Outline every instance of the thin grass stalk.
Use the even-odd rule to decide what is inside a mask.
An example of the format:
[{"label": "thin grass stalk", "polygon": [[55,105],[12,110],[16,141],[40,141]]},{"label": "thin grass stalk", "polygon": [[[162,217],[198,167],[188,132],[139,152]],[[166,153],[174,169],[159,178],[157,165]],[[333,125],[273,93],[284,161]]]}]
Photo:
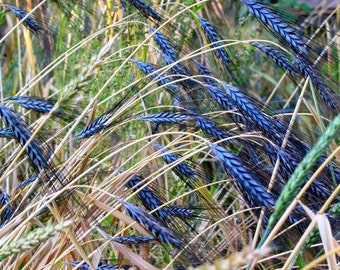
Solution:
[{"label": "thin grass stalk", "polygon": [[[209,229],[213,228],[217,225],[219,224],[223,224],[224,221],[233,217],[234,216],[236,216],[235,212],[234,214],[221,218],[221,217],[212,224],[211,224],[201,232],[192,239],[190,241],[184,248],[188,247],[191,244],[195,242],[200,235],[206,233]],[[169,264],[171,265],[174,260],[182,253],[178,253],[173,259],[173,261]],[[169,268],[169,266],[167,266],[164,270],[170,269]],[[250,210],[242,210],[243,213],[243,211],[246,212]],[[224,232],[226,233],[228,232]],[[225,234],[227,235],[229,234]],[[234,252],[236,252],[235,250]]]},{"label": "thin grass stalk", "polygon": [[329,252],[324,254],[317,258],[312,261],[304,267],[304,270],[315,269],[316,269],[316,266],[322,262],[327,259],[328,256],[335,254],[339,254],[340,252],[340,246],[337,247]]},{"label": "thin grass stalk", "polygon": [[[292,133],[292,131],[293,125],[296,120],[297,115],[301,105],[302,99],[304,95],[307,86],[308,80],[307,80],[300,94],[299,99],[295,107],[293,115],[289,123],[287,130],[284,135],[284,138],[281,145],[281,148],[284,149],[287,145],[289,138]],[[278,171],[280,164],[281,163],[289,166],[291,162],[283,160],[283,162],[281,162],[279,157],[278,157],[275,163],[274,170],[273,172],[268,186],[268,190],[270,191],[275,183],[277,176]]]},{"label": "thin grass stalk", "polygon": [[[260,238],[260,234],[262,230],[263,222],[264,215],[266,210],[265,208],[262,208],[259,218],[256,230],[254,236],[253,242],[252,244],[252,248],[255,249],[259,238]],[[280,160],[278,158],[275,164],[272,175],[268,186],[267,191],[269,194],[271,190],[275,181],[277,172],[278,172],[280,164]]]},{"label": "thin grass stalk", "polygon": [[225,259],[221,259],[212,264],[208,264],[200,266],[195,268],[191,267],[188,268],[188,270],[219,270],[236,269],[240,269],[246,265],[246,264],[255,259],[259,260],[260,259],[265,257],[270,251],[270,249],[258,251],[250,249],[251,248],[246,248],[241,251],[234,254]]},{"label": "thin grass stalk", "polygon": [[[332,234],[329,221],[327,217],[322,208],[316,215],[306,206],[300,201],[299,202],[308,214],[312,220],[312,221],[307,229],[299,240],[294,249],[285,263],[283,267],[284,269],[288,268],[288,265],[292,266],[295,261],[294,258],[300,254],[301,254],[301,250],[303,246],[307,240],[308,236],[310,241],[311,238],[309,237],[311,233],[315,237],[320,235],[322,232],[321,239],[324,246],[325,252],[326,254],[330,249],[329,245],[332,241],[327,245],[327,237],[332,238]],[[335,269],[335,267],[331,267],[331,263],[327,259],[330,269]],[[312,230],[317,224],[318,230],[313,232]],[[339,194],[340,188],[334,191],[335,194]],[[334,264],[335,260],[334,256],[332,263]],[[322,207],[325,208],[325,206]]]},{"label": "thin grass stalk", "polygon": [[298,255],[299,254],[299,250],[302,248],[308,237],[315,227],[317,223],[317,221],[316,219],[312,219],[311,223],[309,224],[307,228],[302,235],[297,243],[295,243],[295,247],[286,261],[284,266],[283,269],[288,269],[288,266],[293,266],[294,260]]}]

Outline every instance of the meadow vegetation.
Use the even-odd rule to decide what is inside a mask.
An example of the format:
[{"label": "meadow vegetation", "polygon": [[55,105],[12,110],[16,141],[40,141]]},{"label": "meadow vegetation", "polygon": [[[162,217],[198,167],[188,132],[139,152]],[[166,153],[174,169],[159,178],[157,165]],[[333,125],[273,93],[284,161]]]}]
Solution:
[{"label": "meadow vegetation", "polygon": [[7,269],[236,269],[339,269],[340,159],[339,149],[340,111],[340,42],[339,38],[340,6],[329,8],[324,3],[313,9],[296,1],[279,2],[246,0],[215,1],[69,0],[0,1],[0,114],[2,125],[0,131],[0,269]]}]

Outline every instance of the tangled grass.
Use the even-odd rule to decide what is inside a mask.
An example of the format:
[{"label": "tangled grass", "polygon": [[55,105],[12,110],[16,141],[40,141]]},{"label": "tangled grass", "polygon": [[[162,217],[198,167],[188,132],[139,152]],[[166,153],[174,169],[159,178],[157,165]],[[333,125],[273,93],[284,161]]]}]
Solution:
[{"label": "tangled grass", "polygon": [[292,16],[300,10],[287,7],[292,13],[282,12],[283,8],[251,0],[229,1],[180,1],[154,3],[140,0],[102,1],[44,1],[1,2],[0,25],[0,91],[1,95],[0,114],[3,126],[0,130],[1,163],[0,230],[0,269],[246,269],[339,268],[339,188],[340,178],[339,155],[340,104],[339,91],[339,7],[329,10],[325,4],[302,16]]}]

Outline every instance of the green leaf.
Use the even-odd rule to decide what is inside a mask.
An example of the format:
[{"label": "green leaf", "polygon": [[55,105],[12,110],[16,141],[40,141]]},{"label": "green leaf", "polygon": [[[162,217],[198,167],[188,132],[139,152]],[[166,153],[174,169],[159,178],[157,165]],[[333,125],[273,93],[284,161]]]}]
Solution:
[{"label": "green leaf", "polygon": [[4,24],[5,23],[6,13],[7,12],[1,11],[0,14],[0,25]]}]

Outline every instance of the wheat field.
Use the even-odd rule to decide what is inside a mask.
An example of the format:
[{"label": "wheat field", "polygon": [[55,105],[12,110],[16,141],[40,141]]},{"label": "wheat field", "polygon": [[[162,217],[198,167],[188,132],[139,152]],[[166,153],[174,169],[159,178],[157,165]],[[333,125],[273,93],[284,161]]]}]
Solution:
[{"label": "wheat field", "polygon": [[18,0],[0,2],[0,116],[2,123],[0,133],[0,269],[148,269],[339,269],[340,159],[339,147],[340,113],[340,4],[325,0],[312,7],[297,1],[209,0],[198,1],[104,0]]}]

